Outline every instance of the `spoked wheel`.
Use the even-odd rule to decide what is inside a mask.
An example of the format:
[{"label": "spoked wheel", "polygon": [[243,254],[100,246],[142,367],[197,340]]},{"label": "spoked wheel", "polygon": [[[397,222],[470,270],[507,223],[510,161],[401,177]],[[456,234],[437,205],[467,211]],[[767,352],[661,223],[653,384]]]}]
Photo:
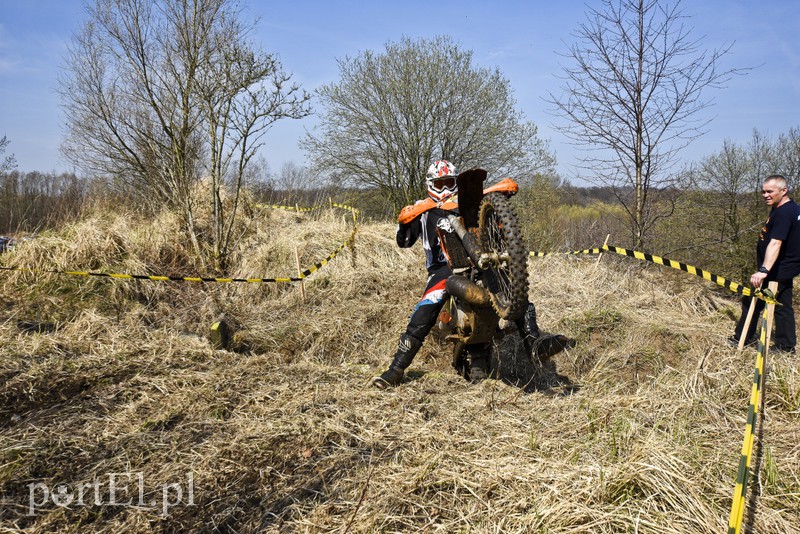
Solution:
[{"label": "spoked wheel", "polygon": [[491,265],[485,274],[484,281],[489,292],[492,305],[499,316],[504,319],[514,321],[523,316],[527,305],[528,293],[527,254],[515,214],[508,198],[500,193],[489,193],[482,201],[479,212],[479,233],[482,252],[490,254]]}]

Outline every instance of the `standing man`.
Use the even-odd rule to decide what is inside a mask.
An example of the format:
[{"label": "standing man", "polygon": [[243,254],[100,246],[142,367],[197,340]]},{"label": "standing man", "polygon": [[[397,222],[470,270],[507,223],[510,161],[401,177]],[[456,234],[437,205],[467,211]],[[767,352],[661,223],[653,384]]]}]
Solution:
[{"label": "standing man", "polygon": [[[776,174],[765,178],[762,189],[762,195],[766,203],[771,209],[767,220],[760,233],[757,245],[757,255],[758,269],[750,278],[751,285],[756,288],[765,287],[769,282],[778,281],[778,288],[776,298],[780,306],[775,307],[775,326],[774,349],[794,354],[796,342],[796,330],[794,312],[792,306],[792,294],[793,278],[800,273],[800,206],[789,197],[787,180],[781,175]],[[743,299],[743,312],[736,327],[735,334],[731,341],[738,344],[744,325],[749,299]],[[752,320],[745,339],[748,344],[756,341],[755,332],[758,321]],[[758,317],[766,303],[760,299],[756,303],[754,317]]]}]

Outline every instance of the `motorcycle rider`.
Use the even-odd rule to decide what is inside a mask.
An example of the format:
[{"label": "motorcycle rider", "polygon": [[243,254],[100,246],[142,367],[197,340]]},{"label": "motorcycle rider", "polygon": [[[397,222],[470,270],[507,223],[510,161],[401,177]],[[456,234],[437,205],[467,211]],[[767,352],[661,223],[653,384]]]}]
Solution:
[{"label": "motorcycle rider", "polygon": [[[421,299],[413,309],[406,330],[400,337],[395,355],[387,370],[372,379],[372,384],[381,389],[400,384],[408,367],[421,347],[425,338],[435,324],[442,308],[448,297],[445,287],[446,280],[452,273],[436,232],[437,226],[442,219],[446,219],[448,212],[457,212],[457,201],[456,166],[444,159],[433,162],[427,170],[426,184],[429,197],[436,203],[436,207],[423,212],[408,223],[399,223],[396,240],[399,247],[408,248],[415,244],[420,237],[426,255],[427,283]],[[469,377],[474,383],[489,377],[490,343],[466,346],[467,362],[469,366]],[[533,304],[529,303],[524,318],[525,334],[535,339],[540,336]],[[427,201],[421,199],[417,204]]]}]

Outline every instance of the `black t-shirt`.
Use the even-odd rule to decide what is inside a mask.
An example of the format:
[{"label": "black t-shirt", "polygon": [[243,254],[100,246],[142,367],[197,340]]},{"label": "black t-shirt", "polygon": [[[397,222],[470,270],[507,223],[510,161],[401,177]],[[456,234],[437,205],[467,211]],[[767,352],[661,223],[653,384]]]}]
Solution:
[{"label": "black t-shirt", "polygon": [[757,253],[758,267],[763,264],[767,246],[771,239],[777,239],[782,241],[780,252],[777,260],[770,271],[768,280],[785,280],[790,279],[800,274],[800,206],[791,199],[789,201],[778,207],[771,210],[768,218],[760,234],[757,246]]}]

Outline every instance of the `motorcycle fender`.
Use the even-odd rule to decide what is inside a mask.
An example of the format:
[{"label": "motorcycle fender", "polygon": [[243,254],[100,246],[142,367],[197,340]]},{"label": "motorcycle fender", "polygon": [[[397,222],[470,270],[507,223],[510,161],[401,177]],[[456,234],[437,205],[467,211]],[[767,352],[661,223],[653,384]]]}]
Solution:
[{"label": "motorcycle fender", "polygon": [[[398,216],[398,222],[402,224],[407,224],[411,222],[420,215],[430,210],[438,207],[445,210],[454,210],[458,208],[458,204],[451,199],[446,200],[444,203],[436,203],[432,198],[428,198],[413,205],[406,206],[401,210]],[[511,178],[506,178],[482,191],[484,196],[491,193],[498,192],[511,196],[517,193],[519,189],[518,184]]]},{"label": "motorcycle fender", "polygon": [[487,188],[483,191],[484,196],[490,193],[499,192],[506,194],[509,196],[516,194],[518,192],[519,188],[518,184],[511,178],[505,178],[499,182]]},{"label": "motorcycle fender", "polygon": [[438,207],[445,210],[454,210],[458,208],[458,204],[449,199],[439,205],[433,199],[429,198],[412,205],[406,206],[401,210],[398,216],[398,222],[402,224],[407,224],[411,222],[422,214],[430,210]]}]

